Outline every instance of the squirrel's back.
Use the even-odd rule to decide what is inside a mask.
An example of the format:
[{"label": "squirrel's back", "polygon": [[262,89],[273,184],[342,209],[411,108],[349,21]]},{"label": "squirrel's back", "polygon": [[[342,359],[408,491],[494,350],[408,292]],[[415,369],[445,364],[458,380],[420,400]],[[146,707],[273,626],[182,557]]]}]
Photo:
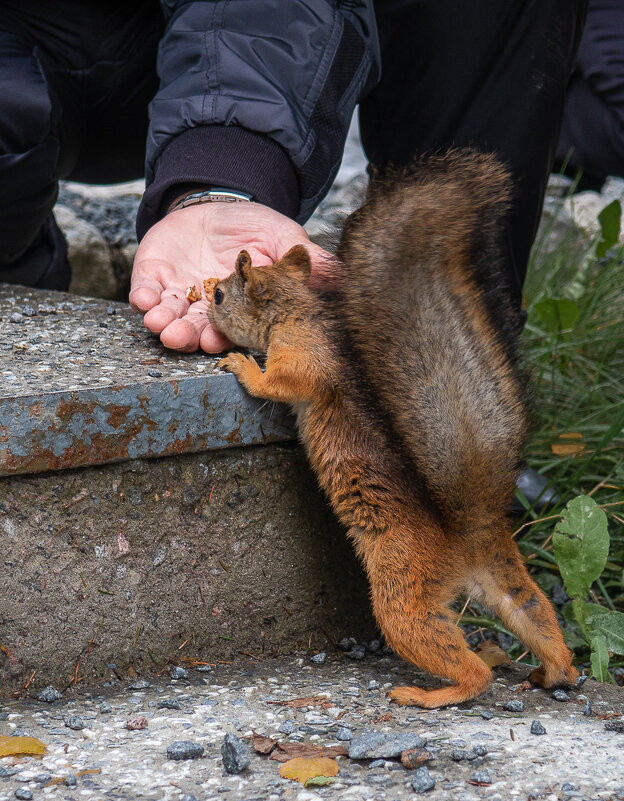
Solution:
[{"label": "squirrel's back", "polygon": [[510,197],[510,178],[495,158],[472,151],[452,151],[412,165],[408,174],[372,182],[365,204],[348,219],[337,254],[343,265],[343,290],[339,293],[341,312],[357,359],[376,396],[380,412],[400,439],[444,517],[454,526],[471,527],[488,509],[498,514],[507,505],[514,486],[525,431],[523,385],[516,368],[516,342],[520,325],[504,285],[500,241]]}]

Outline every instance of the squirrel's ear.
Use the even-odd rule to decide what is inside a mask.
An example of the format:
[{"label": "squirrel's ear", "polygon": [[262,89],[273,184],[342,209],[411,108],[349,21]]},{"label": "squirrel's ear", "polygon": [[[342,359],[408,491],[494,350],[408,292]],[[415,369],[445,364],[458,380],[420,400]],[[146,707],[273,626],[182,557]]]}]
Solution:
[{"label": "squirrel's ear", "polygon": [[250,254],[245,250],[241,250],[236,258],[235,269],[241,280],[244,284],[248,280],[251,274],[252,266]]},{"label": "squirrel's ear", "polygon": [[302,245],[295,245],[279,260],[285,272],[291,276],[300,280],[305,283],[309,281],[311,270],[311,261],[307,249]]}]

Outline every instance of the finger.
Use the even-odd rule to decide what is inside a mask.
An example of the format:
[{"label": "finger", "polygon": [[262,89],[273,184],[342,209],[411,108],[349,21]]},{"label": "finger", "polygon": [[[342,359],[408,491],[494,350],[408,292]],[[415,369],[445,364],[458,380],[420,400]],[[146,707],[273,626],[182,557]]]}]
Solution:
[{"label": "finger", "polygon": [[161,294],[161,302],[149,310],[144,317],[144,324],[148,329],[154,333],[160,334],[165,328],[175,320],[182,317],[188,313],[190,304],[182,292],[174,290],[170,290]]},{"label": "finger", "polygon": [[145,313],[160,303],[163,288],[159,281],[145,276],[132,281],[129,297],[129,303],[134,310],[141,313]]},{"label": "finger", "polygon": [[179,319],[173,320],[162,331],[160,337],[162,342],[166,347],[183,352],[195,352],[199,347],[201,333],[209,324],[205,309],[207,304],[201,302],[193,305],[199,307]]},{"label": "finger", "polygon": [[231,349],[233,345],[224,335],[209,324],[202,330],[200,337],[200,346],[203,351],[207,353],[219,353]]}]

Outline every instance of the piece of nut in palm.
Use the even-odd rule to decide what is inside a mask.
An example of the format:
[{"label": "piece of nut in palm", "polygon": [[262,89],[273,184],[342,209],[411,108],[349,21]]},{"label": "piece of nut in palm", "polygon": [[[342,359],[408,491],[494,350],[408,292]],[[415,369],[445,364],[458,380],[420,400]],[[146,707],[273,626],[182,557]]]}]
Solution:
[{"label": "piece of nut in palm", "polygon": [[186,289],[186,298],[192,303],[198,301],[202,299],[202,297],[200,293],[194,284]]}]

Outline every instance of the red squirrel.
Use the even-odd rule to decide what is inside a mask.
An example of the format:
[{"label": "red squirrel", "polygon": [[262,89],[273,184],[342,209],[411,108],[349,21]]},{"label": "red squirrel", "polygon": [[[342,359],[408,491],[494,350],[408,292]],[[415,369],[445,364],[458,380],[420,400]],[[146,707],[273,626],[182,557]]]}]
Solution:
[{"label": "red squirrel", "polygon": [[468,646],[450,606],[462,592],[484,604],[541,660],[530,679],[546,687],[570,683],[578,676],[549,601],[530,577],[511,532],[508,514],[526,433],[524,379],[517,365],[518,318],[503,286],[499,240],[510,196],[510,177],[492,156],[458,150],[414,164],[408,174],[389,180],[373,180],[364,205],[347,220],[337,252],[337,276],[329,292],[309,288],[311,265],[305,246],[295,246],[272,266],[254,267],[247,252],[241,251],[230,277],[210,283],[209,320],[235,344],[267,353],[264,373],[252,356],[232,352],[220,361],[220,368],[233,372],[251,395],[292,404],[309,461],[369,576],[373,612],[388,643],[403,659],[453,683],[442,688],[396,687],[388,695],[396,703],[430,708],[462,702],[480,695],[492,681],[492,671]]}]

